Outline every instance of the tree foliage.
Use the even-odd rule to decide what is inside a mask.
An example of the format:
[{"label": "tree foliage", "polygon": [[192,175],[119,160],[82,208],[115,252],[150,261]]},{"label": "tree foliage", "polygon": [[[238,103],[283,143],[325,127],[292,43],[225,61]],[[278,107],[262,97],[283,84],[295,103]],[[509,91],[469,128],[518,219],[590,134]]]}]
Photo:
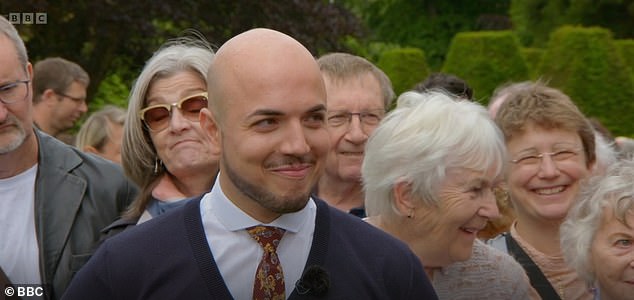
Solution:
[{"label": "tree foliage", "polygon": [[526,63],[531,79],[538,79],[537,70],[541,62],[544,50],[540,48],[520,48],[520,52]]},{"label": "tree foliage", "polygon": [[474,98],[483,104],[487,103],[493,91],[497,86],[507,82],[523,81],[529,79],[529,71],[521,53],[519,41],[516,35],[510,31],[481,31],[477,32],[465,32],[457,34],[453,39],[442,72],[453,74],[467,81],[474,91]]},{"label": "tree foliage", "polygon": [[377,66],[385,72],[391,80],[395,93],[399,95],[404,92],[413,88],[415,84],[425,79],[430,73],[426,60],[424,52],[418,48],[395,48],[383,52],[378,61]]},{"label": "tree foliage", "polygon": [[288,1],[264,0],[257,1],[239,0],[213,1],[187,0],[175,0],[155,1],[150,0],[128,1],[106,0],[56,0],[0,1],[0,11],[4,14],[15,12],[46,12],[48,24],[44,25],[15,25],[25,40],[32,62],[50,56],[61,56],[79,63],[90,73],[89,97],[94,96],[102,80],[113,74],[117,74],[123,83],[129,86],[153,52],[166,40],[174,37],[187,28],[194,28],[200,32],[217,47],[237,33],[256,27],[266,27],[282,31],[298,39],[315,55],[325,52],[345,50],[341,39],[348,35],[362,38],[363,31],[360,21],[340,5],[323,0],[311,1],[294,0]]},{"label": "tree foliage", "polygon": [[626,40],[616,40],[615,43],[619,52],[621,56],[624,60],[626,65],[630,72],[633,81],[634,83],[634,39],[628,39]]},{"label": "tree foliage", "polygon": [[444,1],[422,0],[413,1],[409,0],[343,0],[347,7],[360,16],[371,31],[370,40],[396,44],[405,47],[416,47],[424,50],[430,67],[435,70],[439,69],[445,57],[450,41],[456,33],[463,31],[510,29],[510,24],[507,13],[511,0],[464,0]]},{"label": "tree foliage", "polygon": [[616,38],[634,38],[634,0],[511,0],[510,14],[514,27],[524,45],[535,47],[545,47],[548,41],[550,33],[557,28],[567,24],[571,25],[598,26],[610,29],[614,34]]},{"label": "tree foliage", "polygon": [[596,27],[589,28],[565,26],[553,32],[539,68],[539,73],[551,86],[561,89],[573,100],[588,117],[595,117],[615,135],[631,135],[634,131],[634,124],[628,120],[634,120],[634,84],[631,79],[631,75],[612,38],[611,32],[605,29]]}]

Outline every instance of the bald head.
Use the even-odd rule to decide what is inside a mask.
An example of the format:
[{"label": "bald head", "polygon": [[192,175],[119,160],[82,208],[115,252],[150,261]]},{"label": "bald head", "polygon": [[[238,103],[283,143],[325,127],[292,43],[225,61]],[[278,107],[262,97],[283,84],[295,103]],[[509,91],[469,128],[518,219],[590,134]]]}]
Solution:
[{"label": "bald head", "polygon": [[236,36],[226,42],[217,52],[208,74],[208,87],[210,102],[210,107],[215,116],[222,121],[226,104],[236,98],[244,97],[246,93],[253,91],[266,91],[291,84],[292,79],[298,76],[303,78],[310,77],[321,80],[321,74],[318,66],[313,56],[301,43],[289,36],[280,32],[268,29],[259,28],[247,31]]},{"label": "bald head", "polygon": [[266,29],[254,29],[241,34],[226,42],[218,51],[208,74],[208,90],[211,113],[205,109],[201,111],[201,125],[207,132],[215,148],[220,150],[220,171],[218,180],[227,198],[250,215],[258,220],[268,223],[284,213],[295,212],[305,207],[312,189],[323,170],[323,163],[329,147],[329,138],[326,126],[326,92],[324,82],[316,61],[307,49],[294,39],[282,33]]}]

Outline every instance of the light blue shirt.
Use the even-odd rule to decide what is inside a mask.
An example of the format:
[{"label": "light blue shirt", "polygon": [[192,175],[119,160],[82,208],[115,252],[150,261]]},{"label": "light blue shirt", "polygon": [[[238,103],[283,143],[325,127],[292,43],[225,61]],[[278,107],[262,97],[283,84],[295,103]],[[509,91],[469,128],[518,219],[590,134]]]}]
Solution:
[{"label": "light blue shirt", "polygon": [[275,226],[287,230],[276,250],[281,263],[285,279],[286,297],[288,298],[293,290],[296,282],[301,276],[309,255],[315,227],[316,205],[311,197],[303,209],[297,212],[284,214],[269,224],[263,224],[250,216],[239,208],[224,194],[220,185],[220,177],[218,176],[211,191],[203,196],[200,207],[204,231],[214,259],[225,282],[234,299],[252,299],[255,273],[263,254],[261,246],[249,236],[245,229],[257,225]]}]

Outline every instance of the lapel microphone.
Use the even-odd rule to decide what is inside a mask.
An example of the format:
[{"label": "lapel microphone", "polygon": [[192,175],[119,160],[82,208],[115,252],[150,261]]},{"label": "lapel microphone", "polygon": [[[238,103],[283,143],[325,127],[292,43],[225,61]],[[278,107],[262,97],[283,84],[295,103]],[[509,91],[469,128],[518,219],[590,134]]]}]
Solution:
[{"label": "lapel microphone", "polygon": [[303,295],[312,295],[318,297],[325,296],[328,291],[330,284],[329,276],[327,271],[319,265],[312,265],[307,268],[300,279],[296,282],[295,286],[298,294]]}]

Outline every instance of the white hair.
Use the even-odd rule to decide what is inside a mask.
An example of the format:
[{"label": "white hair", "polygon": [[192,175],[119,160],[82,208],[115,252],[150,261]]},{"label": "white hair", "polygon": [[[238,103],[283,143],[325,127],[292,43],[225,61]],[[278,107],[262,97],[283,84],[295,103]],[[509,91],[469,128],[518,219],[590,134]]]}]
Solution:
[{"label": "white hair", "polygon": [[392,187],[399,182],[407,182],[411,184],[413,193],[420,196],[422,200],[432,205],[438,203],[437,188],[445,177],[448,168],[464,168],[484,172],[495,167],[495,177],[500,176],[505,165],[506,151],[503,135],[488,114],[484,107],[476,103],[457,99],[440,92],[406,92],[397,99],[397,106],[381,123],[369,138],[362,167],[362,175],[366,198],[365,208],[369,216],[380,215],[393,218],[399,215],[393,204]]},{"label": "white hair", "polygon": [[591,286],[595,280],[595,270],[590,261],[591,247],[596,233],[599,228],[607,210],[612,210],[614,218],[632,229],[633,224],[626,224],[626,214],[634,208],[634,160],[626,159],[610,165],[605,174],[591,177],[582,186],[576,201],[560,228],[560,241],[565,261],[571,267]]},{"label": "white hair", "polygon": [[595,146],[596,160],[594,165],[592,171],[594,175],[598,175],[604,172],[608,167],[617,162],[618,158],[617,152],[612,144],[609,143],[604,136],[595,130]]}]

